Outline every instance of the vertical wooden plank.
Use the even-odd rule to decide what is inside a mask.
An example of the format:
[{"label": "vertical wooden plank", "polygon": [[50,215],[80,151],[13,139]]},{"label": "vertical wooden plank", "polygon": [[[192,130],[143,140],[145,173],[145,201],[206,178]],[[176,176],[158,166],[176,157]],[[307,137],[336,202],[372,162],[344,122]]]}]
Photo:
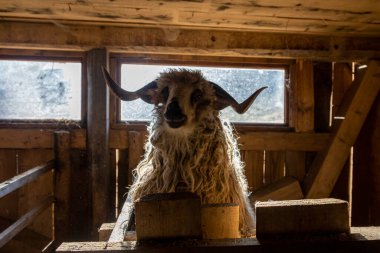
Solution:
[{"label": "vertical wooden plank", "polygon": [[126,199],[129,184],[127,183],[130,181],[132,182],[131,176],[132,177],[130,169],[129,171],[128,156],[128,149],[123,149],[118,151],[118,159],[117,163],[118,175],[118,213],[120,213],[124,203]]},{"label": "vertical wooden plank", "polygon": [[91,173],[91,188],[92,226],[92,236],[94,240],[98,237],[97,231],[101,224],[107,221],[107,216],[110,211],[110,206],[109,202],[110,196],[110,186],[109,151],[108,147],[109,143],[109,97],[108,90],[104,82],[101,70],[101,66],[108,66],[108,57],[106,49],[92,49],[87,54],[87,79],[88,81],[87,132],[88,163]]},{"label": "vertical wooden plank", "polygon": [[296,67],[296,78],[295,91],[296,105],[295,120],[294,127],[297,132],[304,132],[311,131],[314,127],[314,86],[313,65],[312,61],[301,60],[297,60]]},{"label": "vertical wooden plank", "polygon": [[[309,132],[314,130],[314,78],[313,61],[297,60],[296,64],[292,67],[292,72],[295,76],[290,98],[290,107],[292,112],[289,113],[290,119],[289,125],[293,127],[296,132]],[[305,152],[287,151],[285,155],[286,175],[293,177],[301,181],[306,173],[305,161],[306,157]]]},{"label": "vertical wooden plank", "polygon": [[71,214],[70,199],[70,184],[71,170],[70,147],[70,133],[67,131],[58,131],[54,133],[54,151],[56,164],[55,168],[54,179],[54,195],[56,200],[54,206],[54,239],[57,246],[62,242],[70,240],[71,231],[70,230],[70,218]]},{"label": "vertical wooden plank", "polygon": [[108,214],[108,220],[114,221],[117,217],[116,210],[116,189],[117,185],[116,183],[117,173],[116,154],[116,150],[114,149],[110,149],[109,152],[110,162],[109,160],[110,174],[110,202],[109,200],[110,207],[110,211]]},{"label": "vertical wooden plank", "polygon": [[[315,104],[314,123],[314,132],[325,132],[329,131],[330,123],[330,110],[332,86],[332,63],[328,62],[314,62],[313,74],[314,82],[314,98]],[[335,75],[334,80],[335,82]]]},{"label": "vertical wooden plank", "polygon": [[249,190],[253,192],[262,187],[264,179],[263,180],[264,173],[263,175],[264,157],[264,151],[257,151],[245,150],[247,151],[242,151],[241,157],[245,164],[245,174],[248,182],[249,188]]},{"label": "vertical wooden plank", "polygon": [[[144,153],[144,146],[145,138],[143,132],[131,131],[128,134],[129,147],[128,152],[129,168],[128,175],[133,175],[132,174],[132,170],[135,169],[138,164],[141,160]],[[132,177],[128,176],[128,184],[132,184]]]},{"label": "vertical wooden plank", "polygon": [[[344,96],[346,92],[352,84],[352,70],[351,63],[335,63],[334,66],[333,91],[332,108],[333,106],[332,118],[333,116],[332,123],[334,125],[336,125],[343,120],[338,117],[343,115],[337,115],[340,106],[343,100]],[[331,194],[331,197],[342,199],[349,201],[351,189],[350,188],[350,178],[351,154],[346,161],[341,173]]]},{"label": "vertical wooden plank", "polygon": [[279,151],[265,151],[265,173],[264,171],[265,177],[265,184],[271,183],[275,181],[280,179],[285,176],[285,152]]},{"label": "vertical wooden plank", "polygon": [[285,174],[298,180],[298,181],[302,181],[305,175],[305,167],[306,167],[305,163],[306,157],[306,153],[304,152],[288,151],[286,152],[285,153],[285,160],[286,170]]}]

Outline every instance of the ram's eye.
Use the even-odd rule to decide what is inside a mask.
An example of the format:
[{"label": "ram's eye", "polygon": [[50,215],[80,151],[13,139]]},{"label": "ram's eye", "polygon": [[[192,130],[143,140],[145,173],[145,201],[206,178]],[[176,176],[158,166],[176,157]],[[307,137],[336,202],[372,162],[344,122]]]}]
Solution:
[{"label": "ram's eye", "polygon": [[169,94],[169,89],[170,88],[166,87],[161,91],[161,95],[164,103],[165,102],[168,100]]},{"label": "ram's eye", "polygon": [[201,90],[197,89],[192,93],[191,98],[191,103],[193,104],[198,102],[203,96],[203,94]]}]

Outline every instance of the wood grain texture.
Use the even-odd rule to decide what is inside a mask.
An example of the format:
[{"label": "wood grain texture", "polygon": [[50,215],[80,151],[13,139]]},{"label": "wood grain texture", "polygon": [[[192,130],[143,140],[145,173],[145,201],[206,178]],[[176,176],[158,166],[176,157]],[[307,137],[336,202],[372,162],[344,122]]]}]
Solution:
[{"label": "wood grain texture", "polygon": [[77,51],[88,50],[92,48],[106,47],[111,52],[120,53],[148,54],[191,55],[238,57],[245,57],[301,59],[315,59],[335,61],[358,61],[380,56],[379,49],[379,38],[375,36],[369,37],[340,36],[305,34],[294,34],[283,31],[279,33],[270,32],[218,30],[188,29],[177,27],[146,27],[100,26],[81,24],[77,22],[59,25],[46,23],[3,21],[0,24],[0,48],[26,49],[33,48],[54,50],[58,48],[62,50]]},{"label": "wood grain texture", "polygon": [[348,207],[348,202],[336,199],[304,199],[302,200],[293,200],[277,201],[257,202],[255,205],[257,224],[256,231],[258,239],[265,236],[284,234],[329,233],[350,233]]},{"label": "wood grain texture", "polygon": [[331,252],[332,253],[344,252],[351,253],[357,252],[370,253],[378,251],[380,244],[380,238],[379,227],[352,227],[351,234],[333,235],[321,235],[315,236],[288,238],[277,238],[274,240],[259,240],[255,238],[244,238],[232,240],[190,240],[178,241],[174,244],[173,242],[163,243],[151,245],[143,245],[137,246],[135,241],[130,241],[113,243],[105,242],[68,242],[61,245],[56,252],[62,253],[79,252],[85,252],[89,253],[98,252],[112,253],[121,252],[172,252],[227,253],[232,251],[239,252],[271,252],[294,253],[308,252],[313,253]]},{"label": "wood grain texture", "polygon": [[250,31],[273,31],[313,33],[363,34],[376,35],[380,31],[378,23],[380,8],[371,0],[361,1],[360,5],[350,2],[331,1],[327,2],[320,0],[312,3],[293,0],[266,1],[262,0],[255,1],[243,0],[228,2],[218,0],[206,1],[162,1],[136,0],[127,2],[119,0],[112,1],[98,0],[89,3],[80,1],[72,2],[60,2],[50,1],[36,2],[20,1],[15,4],[12,0],[2,1],[0,8],[0,18],[5,19],[13,19],[36,20],[47,22],[51,20],[59,24],[65,21],[80,21],[88,23],[106,25],[124,25],[143,24],[153,26],[169,26],[198,27],[210,29],[244,29]]}]

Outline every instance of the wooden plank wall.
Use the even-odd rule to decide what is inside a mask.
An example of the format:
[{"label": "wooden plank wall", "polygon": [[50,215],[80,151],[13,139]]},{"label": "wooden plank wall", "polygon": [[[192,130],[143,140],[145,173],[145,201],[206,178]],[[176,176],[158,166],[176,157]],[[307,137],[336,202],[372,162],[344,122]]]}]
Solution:
[{"label": "wooden plank wall", "polygon": [[[316,152],[324,148],[329,139],[330,105],[331,91],[342,89],[341,85],[346,85],[349,64],[336,65],[333,71],[331,63],[302,60],[298,60],[290,67],[293,82],[289,84],[288,96],[290,108],[289,113],[289,126],[295,131],[291,132],[252,132],[244,130],[240,132],[241,155],[246,165],[246,174],[251,192],[255,191],[266,185],[286,176],[290,176],[302,181]],[[380,187],[378,171],[379,157],[375,152],[380,150],[379,141],[380,108],[379,97],[374,108],[373,108],[355,147],[358,151],[354,157],[353,192],[353,225],[378,225],[380,221]],[[68,191],[71,192],[69,202],[69,219],[70,239],[78,241],[93,239],[94,219],[91,201],[93,194],[89,182],[91,175],[88,165],[88,153],[86,149],[86,129],[72,129],[68,141],[70,148],[69,160],[72,172],[69,176],[70,184]],[[53,158],[54,135],[52,130],[14,129],[0,129],[0,180],[3,181],[25,170]],[[111,186],[108,194],[104,195],[120,208],[126,197],[127,188],[132,182],[132,171],[141,158],[146,137],[146,129],[142,127],[138,130],[120,126],[109,129],[109,169],[107,177]],[[39,199],[52,191],[52,186],[45,183],[51,181],[52,174],[47,174],[44,178],[0,200],[1,207],[0,216],[14,220],[25,212]],[[34,222],[31,228],[37,232],[51,238],[51,210],[48,210]],[[116,209],[111,205],[108,216],[102,219],[115,219]],[[338,188],[346,190],[348,178],[344,177],[345,185]],[[339,105],[339,98],[335,97],[334,105]],[[336,85],[332,88],[332,79]],[[342,91],[335,91],[338,95]]]}]

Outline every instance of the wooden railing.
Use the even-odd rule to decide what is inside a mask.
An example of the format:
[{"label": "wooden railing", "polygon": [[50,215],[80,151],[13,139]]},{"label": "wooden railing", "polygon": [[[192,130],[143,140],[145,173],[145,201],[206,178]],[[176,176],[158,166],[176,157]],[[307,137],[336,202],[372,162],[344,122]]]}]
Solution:
[{"label": "wooden railing", "polygon": [[[48,196],[36,204],[35,207],[30,210],[10,226],[2,232],[0,234],[0,248],[4,246],[8,242],[33,221],[36,217],[51,205],[53,204],[54,200],[54,196]],[[41,176],[46,173],[54,169],[54,160],[50,160],[44,164],[33,168],[4,182],[0,184],[0,198],[1,198],[11,193],[25,185],[36,180]]]}]

